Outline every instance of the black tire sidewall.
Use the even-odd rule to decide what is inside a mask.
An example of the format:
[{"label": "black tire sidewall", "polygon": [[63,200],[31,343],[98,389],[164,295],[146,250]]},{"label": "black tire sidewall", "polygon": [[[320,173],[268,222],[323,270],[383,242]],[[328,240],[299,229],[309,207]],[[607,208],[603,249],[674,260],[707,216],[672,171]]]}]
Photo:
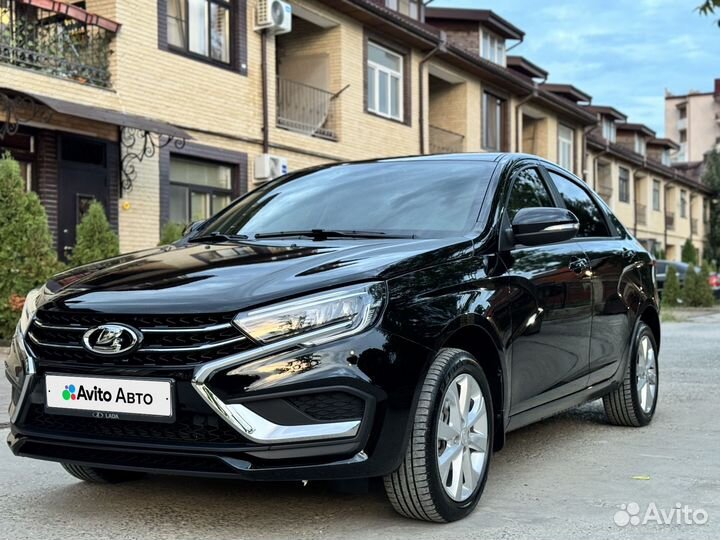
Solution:
[{"label": "black tire sidewall", "polygon": [[[431,495],[440,514],[448,521],[454,521],[462,518],[469,514],[475,508],[483,491],[488,476],[488,472],[492,454],[494,431],[494,416],[492,399],[488,382],[482,369],[471,355],[463,351],[458,351],[451,361],[446,365],[441,382],[435,390],[432,407],[432,414],[428,417],[432,423],[428,430],[429,438],[425,441],[428,460],[428,476]],[[471,375],[478,383],[483,394],[488,416],[488,451],[480,481],[473,494],[465,501],[459,503],[451,499],[444,490],[437,464],[437,447],[436,440],[440,411],[443,397],[447,388],[456,377],[464,373]]]},{"label": "black tire sidewall", "polygon": [[[630,382],[632,386],[632,402],[634,411],[641,426],[649,425],[654,415],[656,409],[659,393],[659,371],[658,350],[655,338],[650,328],[646,324],[641,323],[637,331],[633,345],[632,351],[632,355],[629,360]],[[648,337],[655,353],[657,385],[652,407],[649,413],[645,413],[641,405],[637,390],[637,357],[642,337]]]}]

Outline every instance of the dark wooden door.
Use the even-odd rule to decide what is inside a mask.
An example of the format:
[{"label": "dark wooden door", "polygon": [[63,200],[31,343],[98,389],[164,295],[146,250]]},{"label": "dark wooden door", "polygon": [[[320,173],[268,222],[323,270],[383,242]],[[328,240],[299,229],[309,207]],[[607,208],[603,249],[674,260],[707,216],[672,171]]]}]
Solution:
[{"label": "dark wooden door", "polygon": [[110,176],[108,168],[108,153],[111,145],[107,142],[74,136],[62,135],[59,140],[58,184],[59,189],[58,206],[58,255],[65,260],[71,253],[76,241],[76,230],[90,203],[94,200],[100,201],[108,212],[110,197]]}]

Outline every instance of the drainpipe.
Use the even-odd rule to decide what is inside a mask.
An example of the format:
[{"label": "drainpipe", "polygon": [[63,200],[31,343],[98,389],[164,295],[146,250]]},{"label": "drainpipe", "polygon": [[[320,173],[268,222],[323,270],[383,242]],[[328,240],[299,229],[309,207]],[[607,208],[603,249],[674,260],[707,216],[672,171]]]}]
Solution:
[{"label": "drainpipe", "polygon": [[531,93],[516,104],[515,111],[515,130],[516,136],[515,147],[515,151],[518,152],[520,151],[520,144],[521,136],[520,123],[521,109],[523,105],[532,99],[537,97],[539,93],[538,88],[539,84],[544,83],[546,79],[544,79],[539,83],[533,80],[533,89]]},{"label": "drainpipe", "polygon": [[599,172],[599,159],[605,155],[609,154],[609,141],[606,140],[605,144],[605,148],[594,157],[593,162],[593,185],[592,187],[594,191],[597,191],[597,180]]},{"label": "drainpipe", "polygon": [[424,95],[424,84],[425,64],[434,56],[439,52],[447,52],[447,35],[445,31],[440,31],[440,41],[433,50],[432,50],[421,59],[419,63],[419,142],[420,154],[425,154],[426,137],[425,136],[425,118]]},{"label": "drainpipe", "polygon": [[[666,259],[667,257],[668,237],[667,214],[667,195],[674,184],[667,182],[664,186],[663,193],[663,203],[664,225],[664,244],[663,248],[665,251]],[[672,175],[675,176],[675,173]]]},{"label": "drainpipe", "polygon": [[[581,165],[582,177],[586,184],[588,183],[587,156],[587,135],[596,126],[592,125],[590,126],[586,126],[583,130],[582,150],[581,159]],[[593,177],[593,181],[595,180]]]},{"label": "drainpipe", "polygon": [[265,154],[269,153],[270,142],[269,139],[269,99],[268,90],[269,86],[268,81],[267,36],[267,30],[263,29],[261,32],[261,66],[262,88],[262,106],[263,124],[262,129],[263,133],[262,144],[263,153]]}]

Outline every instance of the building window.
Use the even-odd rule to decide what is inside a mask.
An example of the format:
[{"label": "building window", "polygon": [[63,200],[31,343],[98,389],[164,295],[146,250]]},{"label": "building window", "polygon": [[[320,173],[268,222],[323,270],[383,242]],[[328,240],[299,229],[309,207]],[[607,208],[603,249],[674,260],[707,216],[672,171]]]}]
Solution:
[{"label": "building window", "polygon": [[621,202],[630,203],[629,175],[629,170],[620,166],[619,171],[619,201]]},{"label": "building window", "polygon": [[661,155],[661,163],[666,166],[671,166],[671,160],[670,151],[666,149],[665,151],[664,149]]},{"label": "building window", "polygon": [[661,182],[658,180],[653,180],[653,190],[652,195],[653,211],[661,211]]},{"label": "building window", "polygon": [[403,56],[376,44],[368,42],[367,87],[367,107],[369,111],[379,115],[398,120],[403,120]]},{"label": "building window", "polygon": [[603,138],[610,142],[616,142],[616,129],[615,122],[611,118],[603,117],[602,122],[602,134]]},{"label": "building window", "polygon": [[645,156],[646,154],[646,141],[644,137],[640,135],[636,134],[634,142],[634,151],[639,154]]},{"label": "building window", "polygon": [[418,21],[420,17],[420,7],[419,0],[385,0],[386,7],[410,17]]},{"label": "building window", "polygon": [[503,39],[498,36],[483,29],[482,34],[481,52],[480,50],[481,57],[500,65],[505,65],[505,43]]},{"label": "building window", "polygon": [[679,135],[680,143],[685,143],[687,140],[687,131],[684,129],[679,131]]},{"label": "building window", "polygon": [[234,4],[230,1],[220,0],[161,0],[167,2],[167,33],[168,45],[172,48],[189,54],[207,58],[214,61],[226,64],[231,63],[230,46],[232,41],[231,30],[231,11]]},{"label": "building window", "polygon": [[227,165],[175,156],[170,157],[170,221],[185,224],[195,221],[206,219],[226,207],[231,202],[232,167]]},{"label": "building window", "polygon": [[562,167],[570,171],[574,170],[573,164],[574,150],[574,131],[570,128],[561,124],[558,128],[558,164]]},{"label": "building window", "polygon": [[682,105],[684,106],[678,107],[678,113],[679,119],[685,119],[687,116],[687,110],[686,106]]},{"label": "building window", "polygon": [[500,151],[503,143],[504,137],[503,120],[504,100],[484,91],[483,98],[483,149],[490,151]]},{"label": "building window", "polygon": [[686,218],[687,216],[687,191],[685,190],[681,190],[680,193],[680,217],[682,218]]}]

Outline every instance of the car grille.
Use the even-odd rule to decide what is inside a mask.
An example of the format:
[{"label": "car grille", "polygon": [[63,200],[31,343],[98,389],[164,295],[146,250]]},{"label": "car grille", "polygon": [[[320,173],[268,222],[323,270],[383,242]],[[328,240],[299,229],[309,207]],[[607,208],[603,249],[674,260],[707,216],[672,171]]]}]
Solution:
[{"label": "car grille", "polygon": [[343,392],[321,392],[323,393],[306,394],[284,398],[288,401],[295,407],[312,418],[322,421],[337,421],[362,418],[364,410],[364,400],[354,395]]},{"label": "car grille", "polygon": [[45,413],[44,405],[34,404],[29,409],[23,423],[24,428],[53,434],[72,435],[86,438],[116,440],[131,442],[156,443],[203,443],[219,445],[226,444],[241,445],[245,446],[251,443],[221,419],[216,416],[186,411],[178,411],[175,422],[169,423],[117,420],[100,420],[88,417],[70,416]]},{"label": "car grille", "polygon": [[[233,314],[205,315],[147,316],[82,314],[45,310],[40,310],[30,326],[27,336],[27,343],[41,362],[93,365],[181,367],[203,363],[251,349],[255,344],[231,323]],[[88,329],[104,323],[122,323],[138,329],[144,336],[139,348],[130,354],[121,356],[104,356],[95,354],[85,349],[82,344],[83,333]]]}]

